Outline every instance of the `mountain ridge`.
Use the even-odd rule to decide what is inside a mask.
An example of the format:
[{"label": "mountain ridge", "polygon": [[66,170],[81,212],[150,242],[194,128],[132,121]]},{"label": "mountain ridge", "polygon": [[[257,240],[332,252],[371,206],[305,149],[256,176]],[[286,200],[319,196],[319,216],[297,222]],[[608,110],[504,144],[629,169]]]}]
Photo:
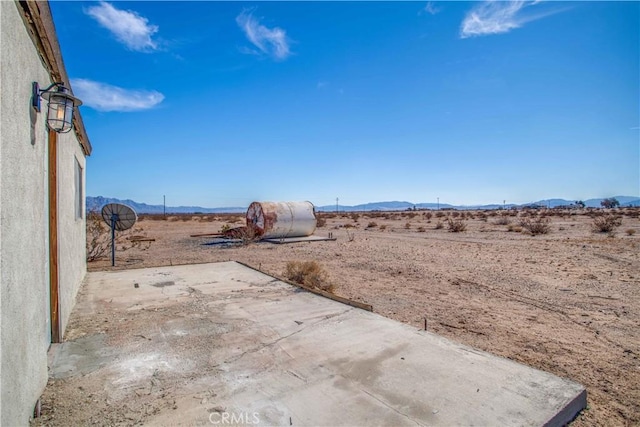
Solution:
[{"label": "mountain ridge", "polygon": [[[87,212],[94,211],[99,211],[105,204],[112,203],[119,203],[127,205],[134,209],[137,213],[144,214],[161,214],[165,212],[165,207],[162,205],[149,205],[145,203],[136,202],[130,199],[121,200],[121,199],[99,196],[86,196],[86,206]],[[242,213],[246,212],[246,207],[232,207],[210,208],[206,208],[198,206],[182,206],[174,207],[166,206],[166,214],[187,213]]]},{"label": "mountain ridge", "polygon": [[[557,198],[552,198],[529,203],[519,204],[452,205],[445,203],[413,203],[406,201],[395,201],[373,202],[356,205],[338,205],[339,211],[386,211],[414,209],[456,209],[460,210],[483,209],[494,209],[533,206],[549,207],[568,206],[577,201]],[[123,200],[114,198],[99,196],[86,196],[86,203],[87,212],[98,211],[107,203],[118,203],[125,204],[133,208],[138,214],[159,214],[164,213],[164,206],[136,202],[130,199]],[[246,207],[228,207],[208,208],[197,206],[182,206],[174,207],[166,206],[166,214],[195,213],[246,213]],[[620,207],[635,206],[640,206],[640,198],[632,196],[614,196],[620,203]],[[605,198],[595,198],[583,201],[586,207],[601,207],[600,202]],[[336,211],[336,205],[325,205],[315,207],[318,212],[332,212]]]}]

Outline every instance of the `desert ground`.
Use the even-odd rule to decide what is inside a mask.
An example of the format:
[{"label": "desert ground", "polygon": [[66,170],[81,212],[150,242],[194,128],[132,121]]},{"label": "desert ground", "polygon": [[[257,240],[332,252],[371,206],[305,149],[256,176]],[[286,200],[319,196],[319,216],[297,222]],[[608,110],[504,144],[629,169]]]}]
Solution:
[{"label": "desert ground", "polygon": [[[197,234],[216,233],[225,228],[244,225],[243,214],[142,216],[133,229],[120,235],[115,268],[111,266],[109,253],[88,264],[90,271],[199,263],[236,260],[276,277],[283,277],[288,261],[315,261],[321,266],[336,295],[372,305],[375,313],[421,328],[427,323],[428,330],[457,341],[581,383],[588,389],[588,407],[572,424],[576,426],[609,425],[640,425],[640,208],[611,210],[621,224],[611,233],[593,231],[595,214],[603,210],[433,211],[319,213],[318,237],[332,234],[337,240],[286,244],[251,242],[234,245],[219,245],[212,236],[190,237]],[[55,396],[55,385],[50,384],[42,399],[45,406],[64,405],[64,396]],[[521,227],[527,221],[548,226],[547,233],[533,235]],[[133,235],[155,240],[136,243],[133,247],[129,238]],[[456,232],[449,229],[461,223],[467,230]],[[94,235],[90,218],[88,240]]]}]

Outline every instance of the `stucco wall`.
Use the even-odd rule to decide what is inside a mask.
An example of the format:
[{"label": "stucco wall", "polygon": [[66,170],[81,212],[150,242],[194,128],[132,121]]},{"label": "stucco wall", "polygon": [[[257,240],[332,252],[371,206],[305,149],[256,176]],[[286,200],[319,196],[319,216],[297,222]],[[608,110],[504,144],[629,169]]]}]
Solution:
[{"label": "stucco wall", "polygon": [[[35,114],[30,106],[32,81],[37,81],[43,87],[49,86],[51,80],[26,29],[16,3],[0,0],[0,135],[1,139],[0,150],[0,334],[1,355],[0,376],[0,426],[27,425],[34,406],[47,383],[47,352],[50,342],[48,224],[48,192],[46,102],[42,102],[42,112]],[[76,291],[85,273],[84,254],[84,223],[74,220],[73,195],[69,201],[68,191],[73,192],[73,163],[75,155],[84,165],[84,158],[74,134],[70,133],[60,138],[58,154],[59,170],[59,227],[60,249],[59,253],[61,320],[66,324]]]},{"label": "stucco wall", "polygon": [[[60,134],[58,138],[58,216],[59,274],[59,308],[61,327],[61,331],[64,332],[80,285],[86,273],[86,233],[84,201],[86,160],[80,145],[77,141],[74,132]],[[75,164],[77,158],[83,172],[82,184],[83,198],[81,205],[83,209],[83,215],[81,219],[76,218],[75,207],[76,188],[75,177]]]},{"label": "stucco wall", "polygon": [[0,338],[2,350],[0,386],[1,425],[24,425],[28,420],[31,410],[47,381],[47,352],[49,341],[48,243],[46,168],[47,134],[42,113],[36,116],[33,128],[30,113],[31,81],[48,82],[49,77],[36,54],[35,48],[26,31],[14,2],[0,2],[0,48],[1,68],[0,93],[2,130],[0,152],[2,191],[0,195],[0,215],[2,223],[2,245],[0,249],[0,280],[1,308]]}]

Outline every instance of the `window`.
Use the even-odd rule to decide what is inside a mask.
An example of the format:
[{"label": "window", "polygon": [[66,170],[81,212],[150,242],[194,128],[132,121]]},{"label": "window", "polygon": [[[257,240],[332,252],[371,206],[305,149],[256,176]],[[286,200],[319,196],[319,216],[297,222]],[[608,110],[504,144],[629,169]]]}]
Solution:
[{"label": "window", "polygon": [[83,169],[79,162],[77,158],[74,158],[75,162],[75,171],[74,176],[75,180],[75,219],[83,219],[84,215],[84,205],[83,182]]}]

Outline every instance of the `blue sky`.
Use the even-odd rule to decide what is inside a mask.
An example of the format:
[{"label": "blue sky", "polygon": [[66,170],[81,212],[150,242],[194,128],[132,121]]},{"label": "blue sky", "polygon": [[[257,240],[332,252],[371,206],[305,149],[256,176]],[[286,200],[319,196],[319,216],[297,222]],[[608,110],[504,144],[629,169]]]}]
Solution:
[{"label": "blue sky", "polygon": [[374,201],[397,200],[459,204],[520,203],[555,197],[576,199],[640,194],[640,2],[175,2],[64,2],[52,1],[51,6],[65,62],[74,93],[84,101],[81,111],[94,151],[87,164],[87,194],[161,204],[165,194],[169,205],[246,206],[253,200],[309,200],[318,205],[339,203],[350,205]]}]

